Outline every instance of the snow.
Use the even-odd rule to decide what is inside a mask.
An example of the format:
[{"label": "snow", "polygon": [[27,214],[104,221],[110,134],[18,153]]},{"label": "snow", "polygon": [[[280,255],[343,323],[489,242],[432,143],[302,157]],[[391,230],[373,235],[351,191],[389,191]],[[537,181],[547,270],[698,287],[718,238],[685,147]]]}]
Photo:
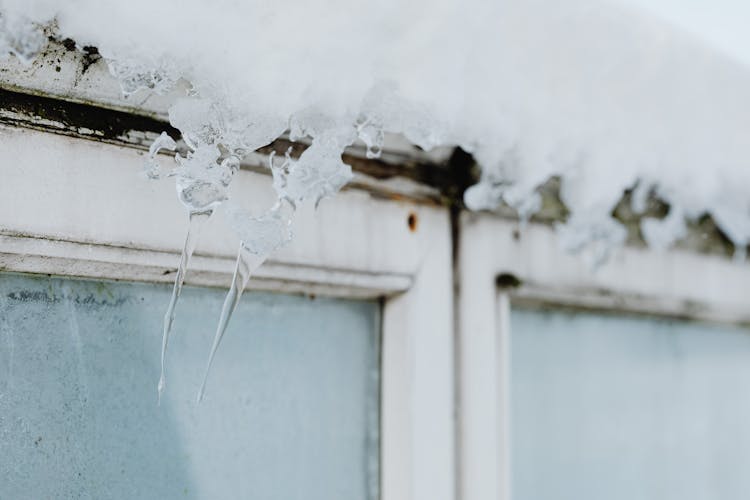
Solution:
[{"label": "snow", "polygon": [[[730,0],[707,7],[694,2],[615,0],[402,0],[214,1],[3,0],[0,4],[0,49],[27,62],[44,46],[40,27],[51,25],[55,34],[97,47],[127,95],[143,91],[164,92],[183,79],[191,90],[170,109],[170,120],[191,149],[173,172],[179,196],[189,214],[208,214],[227,199],[229,185],[242,157],[289,131],[292,140],[305,139],[311,143],[299,158],[271,162],[278,202],[263,215],[228,210],[241,244],[234,286],[227,299],[227,320],[253,267],[244,256],[251,255],[259,263],[287,240],[296,208],[334,194],[351,178],[351,168],[340,160],[343,150],[359,138],[368,146],[368,157],[378,157],[385,132],[400,133],[422,149],[457,145],[474,155],[482,168],[481,182],[467,191],[464,202],[472,209],[490,209],[504,202],[516,208],[524,221],[541,207],[536,188],[554,175],[561,179],[561,197],[571,215],[559,229],[561,245],[573,250],[591,246],[596,263],[625,240],[625,229],[609,215],[626,190],[637,186],[634,205],[643,205],[643,197],[654,191],[672,207],[666,220],[645,219],[642,230],[648,243],[663,249],[685,234],[685,220],[709,213],[734,243],[741,258],[750,240],[750,67],[750,40],[736,14],[748,9]],[[147,175],[158,176],[155,152],[174,145],[161,136],[148,156]]]},{"label": "snow", "polygon": [[750,63],[750,33],[747,29],[747,23],[750,18],[750,4],[744,0],[713,0],[709,2],[702,0],[626,0],[631,4],[654,13],[664,20],[689,32],[704,42],[733,57],[746,63]]}]

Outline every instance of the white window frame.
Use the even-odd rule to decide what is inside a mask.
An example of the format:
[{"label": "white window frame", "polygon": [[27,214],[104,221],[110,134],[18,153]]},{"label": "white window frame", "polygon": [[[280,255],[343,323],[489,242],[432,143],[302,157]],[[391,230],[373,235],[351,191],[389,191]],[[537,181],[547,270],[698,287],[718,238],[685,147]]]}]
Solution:
[{"label": "white window frame", "polygon": [[[441,207],[405,201],[378,199],[364,191],[348,190],[322,203],[316,214],[304,209],[295,224],[293,243],[274,254],[250,282],[250,288],[295,293],[319,294],[355,298],[383,298],[381,398],[381,500],[450,500],[454,494],[453,319],[450,228],[449,212]],[[173,178],[150,182],[139,175],[143,161],[143,150],[23,128],[0,126],[0,173],[0,271],[171,283],[187,227],[187,215],[176,198]],[[238,242],[218,212],[202,234],[186,278],[187,284],[229,287]],[[233,196],[259,212],[273,204],[269,176],[241,170],[232,186]]]},{"label": "white window frame", "polygon": [[465,213],[461,215],[459,253],[458,358],[457,369],[460,416],[458,426],[458,490],[460,500],[510,500],[512,487],[510,476],[510,413],[509,409],[510,305],[546,305],[647,314],[734,324],[750,324],[750,265],[735,262],[728,258],[698,254],[682,250],[658,252],[644,248],[625,247],[617,250],[601,268],[594,270],[581,255],[571,255],[560,248],[553,227],[540,224],[530,224],[522,229],[516,221],[489,214]]}]

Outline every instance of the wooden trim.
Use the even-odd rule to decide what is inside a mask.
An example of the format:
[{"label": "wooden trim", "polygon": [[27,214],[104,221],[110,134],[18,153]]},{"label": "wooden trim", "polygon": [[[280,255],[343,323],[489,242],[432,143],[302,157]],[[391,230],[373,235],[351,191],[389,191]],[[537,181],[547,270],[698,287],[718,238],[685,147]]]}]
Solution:
[{"label": "wooden trim", "polygon": [[[174,266],[180,255],[174,252],[127,248],[98,244],[91,244],[15,235],[0,235],[0,271],[69,276],[86,278],[171,283],[174,279]],[[300,293],[340,297],[369,299],[395,295],[411,288],[412,280],[410,275],[390,273],[372,273],[353,270],[327,268],[300,264],[290,264],[271,260],[264,264],[249,283],[249,289],[290,293]],[[230,283],[235,261],[230,258],[202,255],[194,255],[185,284],[202,286],[227,287]]]},{"label": "wooden trim", "polygon": [[386,301],[384,313],[383,427],[382,464],[384,500],[450,500],[455,498],[455,433],[453,297],[449,215],[444,212],[438,221],[433,222],[429,230],[433,237],[421,253],[423,257],[411,288],[407,292]]}]

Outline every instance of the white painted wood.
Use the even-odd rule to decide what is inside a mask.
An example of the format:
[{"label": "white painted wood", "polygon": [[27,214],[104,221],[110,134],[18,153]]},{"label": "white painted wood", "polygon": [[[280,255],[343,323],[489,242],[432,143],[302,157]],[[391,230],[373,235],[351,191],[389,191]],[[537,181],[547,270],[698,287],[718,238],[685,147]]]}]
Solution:
[{"label": "white painted wood", "polygon": [[413,286],[404,294],[387,300],[384,313],[384,352],[382,421],[383,425],[383,499],[388,500],[447,500],[455,498],[454,397],[454,380],[453,319],[450,226],[447,213],[434,213],[422,230],[429,232],[429,239],[423,241],[422,258]]},{"label": "white painted wood", "polygon": [[612,307],[622,311],[659,314],[731,323],[750,322],[750,263],[739,263],[727,258],[699,254],[682,250],[659,252],[644,248],[622,247],[600,268],[594,271],[581,256],[568,253],[559,247],[552,227],[532,224],[515,235],[518,226],[515,222],[477,214],[465,214],[462,227],[463,247],[462,263],[482,257],[483,273],[494,276],[507,272],[519,278],[523,284],[513,294],[513,302],[550,301],[558,304],[582,307]]},{"label": "white painted wood", "polygon": [[487,267],[494,259],[492,255],[495,249],[477,242],[469,243],[475,236],[462,234],[459,249],[460,274],[458,362],[459,424],[458,436],[459,444],[459,499],[464,500],[502,500],[500,478],[501,466],[499,462],[501,441],[498,398],[499,384],[496,342],[497,329],[495,273],[493,269]]},{"label": "white painted wood", "polygon": [[499,468],[498,472],[499,480],[500,498],[510,500],[512,496],[511,457],[510,450],[511,431],[510,412],[511,364],[510,294],[510,292],[502,289],[497,291],[496,302],[497,329],[495,337],[496,345],[496,364],[498,373],[497,388],[497,413],[500,417],[497,447]]},{"label": "white painted wood", "polygon": [[[104,244],[79,243],[34,237],[0,235],[0,268],[4,271],[45,274],[138,281],[173,283],[175,274],[174,266],[180,257],[175,253],[141,249],[115,247]],[[282,262],[268,261],[258,270],[248,286],[249,289],[294,293],[300,293],[352,298],[375,298],[392,295],[410,289],[412,282],[411,275],[385,273],[379,274],[324,268],[307,265],[292,265]],[[234,259],[198,255],[191,260],[190,271],[190,283],[195,285],[223,287],[230,281],[235,263]]]},{"label": "white painted wood", "polygon": [[[581,256],[569,254],[559,248],[553,228],[532,224],[520,230],[517,222],[485,214],[464,214],[461,218],[459,324],[458,341],[459,363],[459,486],[461,500],[509,500],[511,484],[501,479],[508,474],[509,443],[507,439],[509,424],[507,369],[509,362],[500,346],[508,331],[508,303],[530,303],[593,308],[673,316],[731,323],[750,323],[750,265],[737,263],[729,259],[675,250],[660,253],[645,249],[626,247],[619,250],[599,270],[592,270]],[[499,300],[494,278],[502,273],[509,273],[521,280],[521,286],[510,294],[501,293]]]}]

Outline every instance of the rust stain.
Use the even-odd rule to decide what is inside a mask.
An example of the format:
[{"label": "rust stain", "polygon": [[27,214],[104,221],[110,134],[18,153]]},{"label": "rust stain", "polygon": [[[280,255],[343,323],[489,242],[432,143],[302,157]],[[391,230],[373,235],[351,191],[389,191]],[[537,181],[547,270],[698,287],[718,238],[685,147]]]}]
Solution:
[{"label": "rust stain", "polygon": [[412,232],[416,232],[418,224],[418,219],[417,215],[413,212],[410,212],[407,218],[407,222],[409,230]]}]

